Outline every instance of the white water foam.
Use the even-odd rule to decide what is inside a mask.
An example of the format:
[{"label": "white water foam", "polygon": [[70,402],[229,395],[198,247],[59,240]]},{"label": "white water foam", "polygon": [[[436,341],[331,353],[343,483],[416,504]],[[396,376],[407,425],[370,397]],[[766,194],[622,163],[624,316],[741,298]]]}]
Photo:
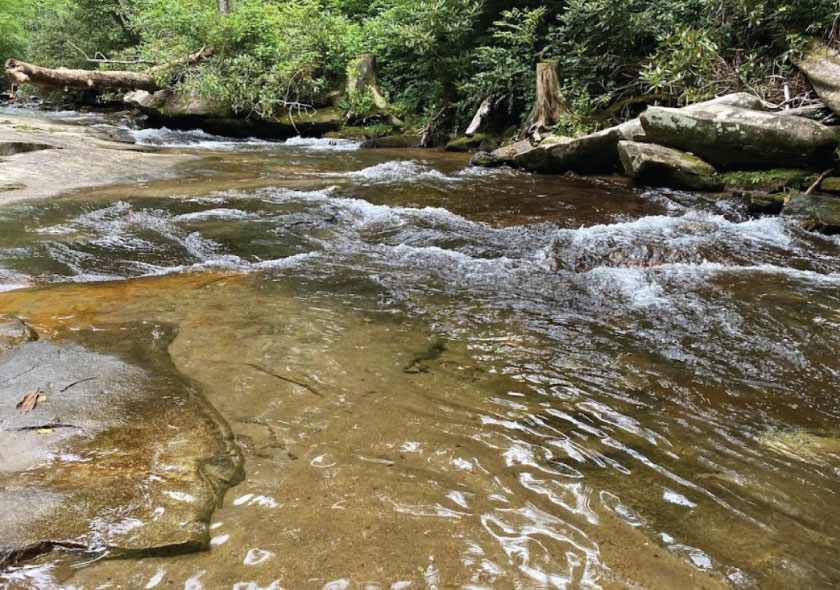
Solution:
[{"label": "white water foam", "polygon": [[346,139],[314,138],[307,138],[298,136],[286,140],[282,145],[288,147],[293,147],[316,151],[355,151],[361,146],[361,142]]},{"label": "white water foam", "polygon": [[136,144],[161,147],[212,150],[229,151],[244,147],[257,147],[276,146],[278,142],[274,142],[252,138],[239,139],[223,137],[207,133],[198,129],[183,131],[162,127],[127,131]]}]

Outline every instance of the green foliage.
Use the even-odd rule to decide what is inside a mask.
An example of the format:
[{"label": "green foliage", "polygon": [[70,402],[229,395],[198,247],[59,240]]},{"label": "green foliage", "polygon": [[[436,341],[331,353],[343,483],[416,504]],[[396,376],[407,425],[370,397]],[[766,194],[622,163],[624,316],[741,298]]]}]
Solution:
[{"label": "green foliage", "polygon": [[[462,126],[486,96],[495,97],[499,125],[521,122],[533,103],[535,63],[549,58],[559,61],[564,97],[573,104],[575,115],[559,123],[558,130],[571,134],[590,129],[599,111],[621,118],[653,100],[683,104],[725,91],[744,88],[772,94],[771,74],[792,75],[792,61],[811,36],[827,36],[838,14],[837,0],[522,0],[512,3],[507,0],[237,0],[237,10],[222,18],[211,0],[0,0],[0,57],[18,56],[48,66],[93,67],[70,42],[89,55],[171,64],[204,46],[213,46],[216,54],[197,65],[156,69],[161,82],[178,81],[178,91],[208,99],[226,109],[267,117],[313,102],[322,91],[343,89],[348,61],[367,51],[377,56],[379,83],[403,119],[418,127],[432,118],[441,126]],[[370,96],[348,97],[347,108],[359,113],[372,112]]]},{"label": "green foliage", "polygon": [[[20,56],[24,53],[26,45],[26,41],[24,29],[22,23],[23,12],[19,3],[14,0],[0,0],[0,63],[4,63],[7,59]],[[0,85],[5,85],[6,82],[4,78]]]},{"label": "green foliage", "polygon": [[534,59],[541,41],[540,29],[547,11],[545,5],[532,10],[515,8],[503,11],[500,19],[494,22],[491,30],[493,45],[481,45],[473,52],[472,61],[476,71],[468,76],[458,87],[464,97],[459,105],[465,114],[475,107],[475,103],[486,97],[493,97],[497,108],[501,107],[509,113],[521,113],[520,119],[527,115],[527,106],[533,102],[535,87],[535,72]]}]

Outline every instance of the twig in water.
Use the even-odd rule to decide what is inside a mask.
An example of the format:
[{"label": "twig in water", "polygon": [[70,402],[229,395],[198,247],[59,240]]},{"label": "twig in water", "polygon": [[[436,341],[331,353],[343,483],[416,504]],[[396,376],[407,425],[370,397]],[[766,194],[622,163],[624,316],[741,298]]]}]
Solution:
[{"label": "twig in water", "polygon": [[321,393],[312,386],[304,382],[299,381],[292,378],[280,375],[266,368],[254,363],[243,363],[246,365],[254,369],[269,375],[286,382],[300,386],[317,396],[324,397]]}]

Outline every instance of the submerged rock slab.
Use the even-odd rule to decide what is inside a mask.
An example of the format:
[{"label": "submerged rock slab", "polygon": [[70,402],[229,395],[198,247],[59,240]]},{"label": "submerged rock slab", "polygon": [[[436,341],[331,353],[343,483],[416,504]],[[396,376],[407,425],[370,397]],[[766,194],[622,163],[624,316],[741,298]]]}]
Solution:
[{"label": "submerged rock slab", "polygon": [[649,141],[693,153],[715,166],[731,169],[746,168],[798,167],[807,168],[826,166],[831,160],[839,139],[831,129],[814,121],[800,117],[775,114],[724,105],[713,105],[698,109],[679,109],[651,107],[641,115],[641,121]]},{"label": "submerged rock slab", "polygon": [[666,187],[684,190],[718,190],[723,186],[713,178],[717,171],[710,165],[694,155],[655,144],[621,141],[618,145],[619,154],[626,173],[639,184],[657,187]]},{"label": "submerged rock slab", "polygon": [[[60,547],[119,556],[204,549],[209,543],[208,520],[226,490],[241,477],[242,460],[227,425],[197,391],[174,373],[152,371],[109,355],[92,352],[78,346],[60,346],[46,342],[29,342],[0,355],[0,563]],[[38,401],[33,410],[24,413],[15,407],[28,394],[37,394]]]}]

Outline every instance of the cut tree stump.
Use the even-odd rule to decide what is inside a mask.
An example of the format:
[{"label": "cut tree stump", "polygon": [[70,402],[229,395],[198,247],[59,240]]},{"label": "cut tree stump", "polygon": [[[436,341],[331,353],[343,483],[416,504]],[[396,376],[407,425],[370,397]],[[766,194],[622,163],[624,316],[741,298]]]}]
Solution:
[{"label": "cut tree stump", "polygon": [[537,64],[536,71],[536,97],[534,106],[525,124],[526,136],[532,137],[537,140],[541,139],[543,133],[562,119],[573,114],[567,103],[560,98],[559,72],[557,62],[548,61]]}]

